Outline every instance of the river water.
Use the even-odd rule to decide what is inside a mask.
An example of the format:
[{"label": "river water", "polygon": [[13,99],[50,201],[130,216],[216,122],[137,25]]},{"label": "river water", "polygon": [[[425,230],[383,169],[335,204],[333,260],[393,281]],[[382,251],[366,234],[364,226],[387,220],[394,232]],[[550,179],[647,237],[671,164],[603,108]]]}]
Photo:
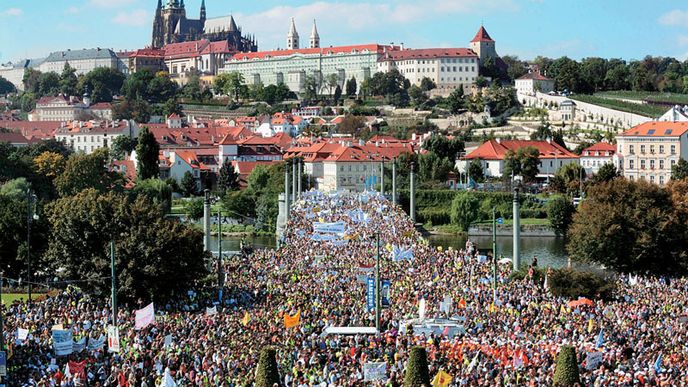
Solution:
[{"label": "river water", "polygon": [[[567,256],[564,239],[555,237],[521,237],[521,257],[522,265],[528,265],[535,256],[538,260],[538,266],[558,268],[567,265]],[[465,236],[441,235],[433,235],[428,238],[432,246],[450,247],[457,249],[465,246],[466,240]],[[511,237],[504,236],[496,238],[497,254],[511,258],[513,249]],[[266,236],[246,237],[247,242],[258,248],[275,247],[275,237]],[[238,251],[241,239],[240,237],[233,237],[225,236],[222,245],[223,251]],[[470,237],[472,242],[479,248],[492,249],[492,241],[490,236]],[[218,237],[211,236],[211,245],[213,252],[217,250]]]}]

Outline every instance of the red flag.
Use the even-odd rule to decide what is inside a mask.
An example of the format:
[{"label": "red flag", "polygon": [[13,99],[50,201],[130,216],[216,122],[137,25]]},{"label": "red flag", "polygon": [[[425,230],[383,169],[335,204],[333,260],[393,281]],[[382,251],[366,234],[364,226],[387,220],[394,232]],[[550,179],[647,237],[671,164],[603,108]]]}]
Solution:
[{"label": "red flag", "polygon": [[71,374],[76,376],[80,379],[85,381],[86,379],[86,375],[85,370],[86,362],[85,360],[80,362],[70,361],[68,362],[69,368]]}]

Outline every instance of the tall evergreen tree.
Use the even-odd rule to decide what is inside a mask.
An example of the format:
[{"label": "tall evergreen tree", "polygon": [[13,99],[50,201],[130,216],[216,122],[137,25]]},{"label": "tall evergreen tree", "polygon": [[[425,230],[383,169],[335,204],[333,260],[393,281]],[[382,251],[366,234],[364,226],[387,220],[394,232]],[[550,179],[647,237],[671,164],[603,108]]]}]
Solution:
[{"label": "tall evergreen tree", "polygon": [[63,70],[60,76],[59,84],[61,93],[67,96],[72,96],[77,94],[77,86],[78,80],[76,74],[76,70],[70,66],[68,62],[65,63]]},{"label": "tall evergreen tree", "polygon": [[159,166],[158,162],[159,152],[159,145],[154,136],[146,126],[144,126],[139,134],[138,140],[138,144],[136,148],[138,167],[137,176],[139,180],[142,180],[159,177]]},{"label": "tall evergreen tree", "polygon": [[219,188],[222,192],[235,190],[239,188],[239,175],[236,171],[234,167],[229,159],[226,159],[219,171],[219,176],[217,184]]}]

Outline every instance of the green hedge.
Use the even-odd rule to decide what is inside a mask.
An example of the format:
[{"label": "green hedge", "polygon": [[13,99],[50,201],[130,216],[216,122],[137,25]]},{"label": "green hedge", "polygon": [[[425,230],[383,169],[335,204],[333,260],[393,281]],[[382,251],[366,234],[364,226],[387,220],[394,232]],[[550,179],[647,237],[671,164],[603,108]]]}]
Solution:
[{"label": "green hedge", "polygon": [[430,223],[433,225],[445,225],[451,223],[451,218],[449,209],[443,208],[425,208],[427,209],[418,210],[416,218],[418,222],[423,223]]},{"label": "green hedge", "polygon": [[554,269],[548,281],[549,288],[553,295],[573,299],[580,297],[610,299],[614,298],[615,288],[615,282],[607,280],[599,275],[592,272],[564,268],[555,270]]}]

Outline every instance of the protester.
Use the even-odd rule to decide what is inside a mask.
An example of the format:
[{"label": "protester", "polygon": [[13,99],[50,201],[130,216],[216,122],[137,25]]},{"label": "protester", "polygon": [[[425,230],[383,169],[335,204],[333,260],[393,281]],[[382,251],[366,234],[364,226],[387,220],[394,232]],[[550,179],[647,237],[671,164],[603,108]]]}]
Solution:
[{"label": "protester", "polygon": [[[5,337],[12,345],[8,385],[55,386],[171,386],[251,386],[260,350],[267,345],[276,347],[281,379],[286,386],[341,386],[373,384],[363,380],[365,362],[386,362],[385,378],[377,383],[394,386],[401,385],[410,348],[419,344],[427,349],[431,378],[442,368],[457,386],[552,386],[558,347],[572,344],[577,350],[583,386],[685,385],[688,381],[688,338],[686,308],[688,280],[647,277],[617,277],[618,298],[610,303],[600,300],[571,307],[570,300],[553,297],[532,274],[521,280],[510,280],[511,264],[499,264],[496,293],[493,288],[492,265],[470,240],[462,250],[432,248],[417,232],[405,212],[377,194],[325,194],[312,190],[295,203],[279,249],[262,249],[224,262],[225,285],[221,304],[212,303],[217,294],[206,289],[191,289],[188,295],[166,305],[156,305],[156,322],[139,330],[135,329],[135,311],[148,303],[119,308],[118,319],[120,352],[110,354],[107,341],[100,349],[90,346],[66,356],[56,356],[52,340],[52,329],[70,330],[75,342],[98,343],[107,336],[112,312],[106,299],[88,297],[73,287],[30,306],[20,301],[6,308]],[[322,335],[327,327],[375,327],[375,313],[367,308],[366,279],[372,272],[379,251],[381,278],[390,280],[390,307],[382,310],[379,335]],[[423,324],[429,320],[454,325],[430,331]],[[20,328],[30,331],[26,340],[16,337]],[[419,321],[420,312],[427,321]]]}]

